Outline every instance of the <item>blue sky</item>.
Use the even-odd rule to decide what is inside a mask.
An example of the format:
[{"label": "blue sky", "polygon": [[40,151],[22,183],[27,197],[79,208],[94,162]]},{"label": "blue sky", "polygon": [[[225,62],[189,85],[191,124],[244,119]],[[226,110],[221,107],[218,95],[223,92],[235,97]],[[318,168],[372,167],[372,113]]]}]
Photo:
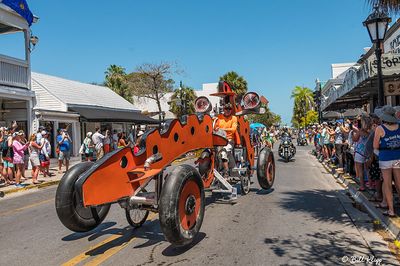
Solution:
[{"label": "blue sky", "polygon": [[[331,76],[330,63],[355,62],[363,52],[363,47],[370,46],[368,34],[361,22],[370,14],[370,7],[366,4],[366,0],[294,0],[290,1],[240,0],[210,0],[194,1],[174,0],[140,1],[132,0],[106,1],[102,0],[92,1],[28,1],[31,9],[41,20],[31,28],[35,34],[40,38],[40,42],[32,54],[32,67],[34,71],[86,82],[103,82],[104,72],[108,65],[115,64],[121,65],[131,72],[139,64],[146,62],[175,61],[185,72],[185,76],[176,77],[177,85],[181,79],[187,85],[200,89],[202,83],[216,82],[221,74],[231,70],[236,71],[247,79],[250,89],[258,92],[270,99],[270,109],[281,115],[285,122],[289,122],[292,114],[291,90],[297,85],[314,88],[316,77],[325,80]],[[1,43],[0,53],[12,54],[21,51],[14,38],[10,37]]]}]

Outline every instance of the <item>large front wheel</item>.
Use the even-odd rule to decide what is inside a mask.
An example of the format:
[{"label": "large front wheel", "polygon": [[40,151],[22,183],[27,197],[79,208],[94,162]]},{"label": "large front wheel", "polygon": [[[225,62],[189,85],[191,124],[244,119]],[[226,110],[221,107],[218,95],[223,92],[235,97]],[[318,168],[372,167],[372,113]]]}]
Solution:
[{"label": "large front wheel", "polygon": [[258,158],[257,165],[257,178],[260,186],[264,189],[268,189],[272,188],[275,178],[275,163],[273,153],[269,148],[264,148],[260,153]]},{"label": "large front wheel", "polygon": [[163,186],[160,198],[159,217],[162,231],[169,242],[176,246],[184,246],[190,244],[201,228],[205,210],[204,193],[204,189],[201,177],[194,167],[187,165],[180,165],[173,170],[167,178]]},{"label": "large front wheel", "polygon": [[104,219],[108,213],[110,206],[109,204],[96,207],[85,207],[82,205],[80,197],[75,188],[75,184],[80,175],[86,171],[92,166],[93,162],[84,162],[76,165],[69,170],[62,178],[58,186],[56,193],[56,198],[55,203],[57,215],[64,226],[73,231],[78,232],[87,232],[97,227]]}]

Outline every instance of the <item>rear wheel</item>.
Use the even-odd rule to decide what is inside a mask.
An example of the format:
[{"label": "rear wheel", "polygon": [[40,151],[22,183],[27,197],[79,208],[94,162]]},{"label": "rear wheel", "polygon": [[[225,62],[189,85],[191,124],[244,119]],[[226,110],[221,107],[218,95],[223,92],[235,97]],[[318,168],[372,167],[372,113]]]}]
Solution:
[{"label": "rear wheel", "polygon": [[97,227],[104,219],[108,213],[110,206],[109,204],[96,207],[85,207],[82,205],[82,201],[78,193],[75,188],[75,183],[79,176],[91,167],[93,163],[91,162],[83,162],[72,167],[62,178],[58,186],[56,193],[56,198],[55,202],[57,215],[64,226],[73,231],[78,232],[87,232]]},{"label": "rear wheel", "polygon": [[275,163],[273,154],[271,150],[267,148],[264,148],[260,153],[257,163],[257,178],[260,186],[264,189],[268,189],[272,188],[275,178]]},{"label": "rear wheel", "polygon": [[202,180],[198,172],[194,167],[187,165],[180,165],[172,171],[166,180],[162,189],[160,200],[159,215],[161,228],[167,240],[176,246],[184,246],[191,243],[201,227],[204,216],[205,209],[204,196],[204,190]]}]

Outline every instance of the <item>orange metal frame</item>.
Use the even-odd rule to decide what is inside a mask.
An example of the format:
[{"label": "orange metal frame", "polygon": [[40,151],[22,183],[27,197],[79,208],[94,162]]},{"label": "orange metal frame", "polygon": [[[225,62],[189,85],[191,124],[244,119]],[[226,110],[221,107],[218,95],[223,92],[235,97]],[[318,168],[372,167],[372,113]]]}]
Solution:
[{"label": "orange metal frame", "polygon": [[[138,188],[155,176],[161,173],[163,169],[172,163],[175,159],[180,157],[190,151],[204,148],[210,148],[227,144],[227,139],[213,133],[213,119],[207,114],[185,116],[185,119],[176,119],[171,121],[168,127],[164,132],[159,130],[153,130],[148,132],[143,135],[142,139],[145,145],[136,156],[134,155],[132,149],[127,147],[122,149],[117,150],[108,154],[95,163],[91,168],[80,176],[76,183],[76,189],[80,195],[84,206],[93,206],[116,202],[121,199],[127,198],[133,195]],[[254,151],[251,147],[249,132],[250,134],[249,122],[245,121],[244,116],[238,116],[238,131],[235,137],[236,144],[240,144],[247,148],[247,158],[251,166],[253,166],[254,160]],[[236,95],[231,89],[227,83],[221,83],[219,91],[221,92],[213,95],[222,96],[229,96],[231,103],[234,107],[234,112],[240,112],[242,107],[235,102]],[[152,163],[149,169],[144,168],[146,159],[156,154],[160,157],[158,161]],[[209,187],[213,179],[213,171],[210,171],[209,175],[203,179],[204,187]]]}]

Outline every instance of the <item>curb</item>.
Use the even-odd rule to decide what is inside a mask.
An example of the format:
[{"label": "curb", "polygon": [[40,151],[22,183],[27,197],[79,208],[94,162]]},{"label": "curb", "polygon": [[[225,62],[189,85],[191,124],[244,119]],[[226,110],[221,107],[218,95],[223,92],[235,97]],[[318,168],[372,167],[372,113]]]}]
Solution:
[{"label": "curb", "polygon": [[365,194],[359,191],[356,186],[354,181],[345,177],[341,174],[338,173],[333,169],[324,163],[321,163],[326,170],[336,179],[338,183],[342,184],[349,192],[352,197],[355,201],[357,203],[363,206],[369,215],[375,220],[374,222],[380,223],[384,228],[394,236],[397,242],[400,232],[400,226],[395,224],[391,219],[383,215],[369,200]]},{"label": "curb", "polygon": [[61,181],[59,180],[52,180],[54,181],[49,181],[41,183],[42,184],[34,185],[29,185],[25,187],[21,188],[15,188],[4,191],[3,192],[4,197],[6,195],[7,195],[18,192],[30,190],[36,188],[41,189],[39,188],[44,188],[49,186],[56,185]]}]

